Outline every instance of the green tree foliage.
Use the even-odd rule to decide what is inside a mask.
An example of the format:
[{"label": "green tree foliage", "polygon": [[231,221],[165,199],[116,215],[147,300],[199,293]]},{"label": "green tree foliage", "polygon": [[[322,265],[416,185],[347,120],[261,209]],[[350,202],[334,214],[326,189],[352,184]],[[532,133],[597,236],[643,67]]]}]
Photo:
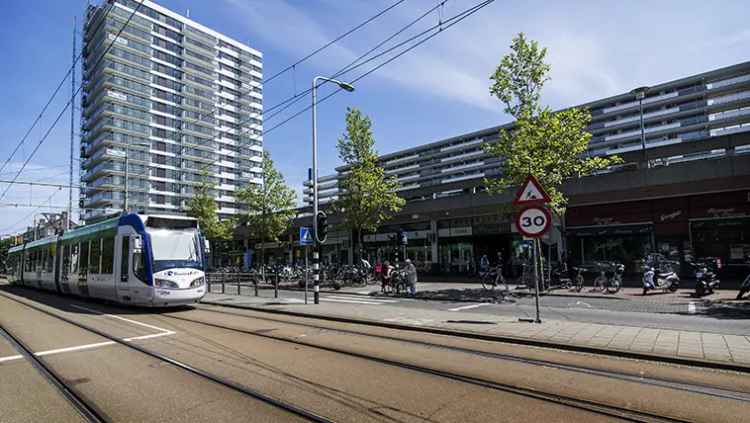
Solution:
[{"label": "green tree foliage", "polygon": [[357,108],[348,108],[346,118],[346,131],[338,141],[337,146],[340,158],[349,169],[340,183],[341,196],[333,205],[336,212],[341,214],[345,227],[355,231],[360,241],[363,231],[372,232],[404,207],[405,200],[396,194],[398,183],[395,177],[387,177],[384,170],[378,163],[377,153],[374,147],[375,142],[371,129],[372,121]]},{"label": "green tree foliage", "polygon": [[586,153],[591,136],[586,130],[591,118],[588,111],[575,108],[567,109],[556,113],[540,105],[541,90],[548,77],[550,66],[544,62],[547,50],[540,47],[536,41],[528,41],[522,33],[513,39],[510,53],[503,58],[491,78],[490,93],[498,98],[505,106],[504,111],[517,119],[513,129],[501,131],[499,141],[485,144],[484,148],[490,154],[502,159],[502,177],[486,181],[490,191],[500,193],[513,186],[520,185],[528,174],[534,175],[552,198],[551,206],[558,214],[564,214],[567,198],[559,189],[563,182],[570,178],[588,175],[595,171],[622,162],[618,157],[588,157]]},{"label": "green tree foliage", "polygon": [[214,185],[209,179],[207,172],[203,171],[201,181],[195,188],[194,195],[187,203],[187,215],[196,218],[205,237],[212,241],[223,241],[231,239],[234,222],[229,219],[220,222],[218,215],[218,207],[213,195]]},{"label": "green tree foliage", "polygon": [[[264,151],[261,165],[263,182],[259,185],[252,184],[240,190],[237,194],[239,201],[248,207],[241,218],[249,227],[253,235],[263,243],[267,241],[278,241],[280,236],[289,230],[292,220],[296,215],[296,192],[286,184],[283,176],[275,167],[269,153]],[[265,262],[264,248],[261,248],[261,263]]]}]

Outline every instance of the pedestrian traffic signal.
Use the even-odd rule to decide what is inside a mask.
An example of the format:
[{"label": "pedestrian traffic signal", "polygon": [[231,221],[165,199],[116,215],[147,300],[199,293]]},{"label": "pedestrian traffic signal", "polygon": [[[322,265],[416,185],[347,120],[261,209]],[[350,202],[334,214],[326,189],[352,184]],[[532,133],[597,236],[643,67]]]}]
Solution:
[{"label": "pedestrian traffic signal", "polygon": [[399,244],[403,246],[404,246],[408,244],[408,238],[406,232],[403,230],[399,230],[398,236]]},{"label": "pedestrian traffic signal", "polygon": [[315,235],[317,242],[321,243],[325,242],[327,235],[327,216],[324,211],[319,211],[316,217],[316,231]]}]

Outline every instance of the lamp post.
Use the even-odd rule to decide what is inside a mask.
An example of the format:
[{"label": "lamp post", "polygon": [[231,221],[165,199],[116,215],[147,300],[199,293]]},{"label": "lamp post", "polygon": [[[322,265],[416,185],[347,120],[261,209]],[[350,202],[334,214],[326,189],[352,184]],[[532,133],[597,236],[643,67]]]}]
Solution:
[{"label": "lamp post", "polygon": [[314,303],[319,305],[319,257],[318,244],[322,242],[318,237],[317,219],[318,213],[318,181],[317,158],[317,93],[318,81],[335,83],[342,89],[348,92],[354,91],[354,85],[334,79],[321,76],[317,76],[313,78],[312,87],[312,172],[313,206],[313,231],[315,247],[313,253]]},{"label": "lamp post", "polygon": [[649,89],[650,88],[646,86],[642,86],[631,90],[631,92],[639,102],[640,118],[640,127],[642,150],[642,158],[643,162],[647,168],[650,167],[648,162],[646,149],[645,134],[644,122],[643,105],[643,100],[646,94]]}]

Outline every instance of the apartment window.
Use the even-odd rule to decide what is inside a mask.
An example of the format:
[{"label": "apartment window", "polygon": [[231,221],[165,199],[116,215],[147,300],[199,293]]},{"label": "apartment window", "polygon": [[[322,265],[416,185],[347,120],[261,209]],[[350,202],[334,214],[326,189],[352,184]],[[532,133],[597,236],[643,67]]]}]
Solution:
[{"label": "apartment window", "polygon": [[174,68],[155,62],[150,62],[153,70],[167,75],[173,77],[177,79],[182,79],[183,75],[183,72]]}]

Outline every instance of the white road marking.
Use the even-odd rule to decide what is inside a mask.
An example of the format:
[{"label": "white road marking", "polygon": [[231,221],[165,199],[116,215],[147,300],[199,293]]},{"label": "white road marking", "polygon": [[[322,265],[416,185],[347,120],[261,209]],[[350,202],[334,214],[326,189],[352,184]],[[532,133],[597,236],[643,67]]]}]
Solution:
[{"label": "white road marking", "polygon": [[125,318],[115,315],[103,313],[97,310],[96,310],[73,304],[71,304],[72,307],[91,312],[97,313],[97,314],[127,322],[144,327],[145,327],[162,332],[172,332],[169,330],[165,329],[155,326],[133,320]]},{"label": "white road marking", "polygon": [[484,306],[489,305],[489,303],[477,303],[479,304],[474,304],[462,306],[450,309],[448,310],[451,311],[460,311],[470,309],[472,309]]},{"label": "white road marking", "polygon": [[20,359],[23,357],[20,355],[14,355],[12,356],[0,357],[0,363],[14,360]]},{"label": "white road marking", "polygon": [[370,294],[371,291],[360,291],[358,292],[356,293],[358,294]]},{"label": "white road marking", "polygon": [[696,312],[696,307],[694,302],[689,302],[688,307],[688,313],[691,314],[695,314]]},{"label": "white road marking", "polygon": [[[159,331],[159,333],[123,338],[126,342],[150,339],[177,334],[176,332],[151,325],[133,320],[114,315],[102,313],[96,310],[72,304],[71,306],[79,309],[84,310],[120,320],[136,325]],[[92,349],[116,344],[113,340],[103,342],[49,350],[34,353],[34,355],[39,357],[56,354]],[[24,357],[21,355],[14,355],[12,356],[0,357],[0,363],[21,359]]]},{"label": "white road marking", "polygon": [[336,299],[320,297],[320,301],[336,302],[341,303],[359,304],[378,305],[383,305],[383,303],[369,301],[351,300]]},{"label": "white road marking", "polygon": [[365,299],[361,297],[345,296],[329,295],[324,297],[326,298],[341,299],[359,301],[371,301],[385,303],[396,303],[400,300],[387,299],[375,298],[369,297]]}]

